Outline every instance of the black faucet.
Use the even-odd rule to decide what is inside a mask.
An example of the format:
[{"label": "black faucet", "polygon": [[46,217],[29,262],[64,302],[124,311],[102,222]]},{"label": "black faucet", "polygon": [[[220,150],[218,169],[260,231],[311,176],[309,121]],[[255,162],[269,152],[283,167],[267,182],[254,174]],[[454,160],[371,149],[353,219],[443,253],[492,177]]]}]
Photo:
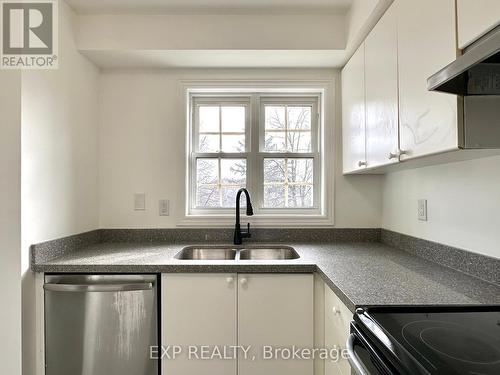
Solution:
[{"label": "black faucet", "polygon": [[246,216],[253,216],[253,210],[250,198],[249,192],[244,187],[238,190],[236,197],[236,219],[234,235],[234,245],[242,245],[242,239],[251,237],[250,230],[250,223],[247,224],[247,231],[242,233],[240,225],[240,201],[241,193],[244,193],[246,197]]}]

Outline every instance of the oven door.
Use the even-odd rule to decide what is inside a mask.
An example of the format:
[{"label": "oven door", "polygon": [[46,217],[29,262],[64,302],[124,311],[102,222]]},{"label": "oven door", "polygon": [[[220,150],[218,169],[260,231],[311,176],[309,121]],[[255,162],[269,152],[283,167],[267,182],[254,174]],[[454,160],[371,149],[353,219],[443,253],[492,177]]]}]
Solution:
[{"label": "oven door", "polygon": [[351,323],[351,333],[347,341],[347,350],[349,355],[348,359],[355,374],[360,375],[397,375],[400,373],[393,369],[388,362],[384,360],[382,356],[378,354],[374,347],[356,326],[356,323]]}]

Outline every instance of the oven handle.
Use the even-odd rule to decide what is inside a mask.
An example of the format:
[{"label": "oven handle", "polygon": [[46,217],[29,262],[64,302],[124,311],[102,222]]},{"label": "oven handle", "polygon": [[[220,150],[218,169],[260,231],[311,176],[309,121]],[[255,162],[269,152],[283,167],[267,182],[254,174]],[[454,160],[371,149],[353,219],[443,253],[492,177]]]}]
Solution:
[{"label": "oven handle", "polygon": [[356,355],[356,354],[354,350],[354,344],[356,340],[357,339],[355,334],[350,334],[347,340],[346,344],[346,348],[349,355],[348,360],[355,372],[359,375],[370,375],[365,368],[362,363]]}]

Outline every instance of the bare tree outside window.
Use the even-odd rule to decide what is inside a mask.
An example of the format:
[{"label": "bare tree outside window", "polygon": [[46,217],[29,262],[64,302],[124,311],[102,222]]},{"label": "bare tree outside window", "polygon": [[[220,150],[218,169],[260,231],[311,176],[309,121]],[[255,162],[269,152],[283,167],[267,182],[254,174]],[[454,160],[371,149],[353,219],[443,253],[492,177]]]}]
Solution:
[{"label": "bare tree outside window", "polygon": [[199,158],[197,161],[196,173],[197,171],[197,191],[196,198],[197,206],[202,207],[234,207],[236,194],[238,189],[246,186],[246,160],[242,159],[212,159]]},{"label": "bare tree outside window", "polygon": [[[195,106],[196,131],[193,173],[194,181],[194,207],[204,209],[231,208],[235,206],[235,198],[237,190],[242,187],[250,188],[251,193],[259,197],[258,207],[264,209],[310,209],[316,207],[315,186],[317,179],[314,172],[318,159],[315,127],[313,116],[316,112],[314,99],[293,99],[284,98],[282,103],[275,98],[263,103],[261,109],[263,123],[260,127],[256,117],[250,123],[250,101],[240,104],[227,98],[219,100],[211,98]],[[261,139],[259,154],[254,154],[252,142]],[[250,157],[252,170],[248,171]],[[251,179],[248,187],[250,173]],[[259,182],[260,186],[254,183]]]},{"label": "bare tree outside window", "polygon": [[[313,166],[314,162],[312,158],[278,158],[274,159],[264,159],[264,208],[304,208],[313,206]],[[311,142],[312,137],[311,124],[311,107],[299,106],[281,106],[265,106],[265,141],[264,150],[272,152],[308,153],[312,151]]]},{"label": "bare tree outside window", "polygon": [[[234,207],[236,193],[238,189],[246,186],[246,159],[198,158],[196,168],[197,183],[196,192],[196,206],[201,207]],[[209,106],[200,106],[198,115],[199,121],[198,148],[200,152],[209,153],[232,152],[240,153],[245,151],[245,106]]]}]

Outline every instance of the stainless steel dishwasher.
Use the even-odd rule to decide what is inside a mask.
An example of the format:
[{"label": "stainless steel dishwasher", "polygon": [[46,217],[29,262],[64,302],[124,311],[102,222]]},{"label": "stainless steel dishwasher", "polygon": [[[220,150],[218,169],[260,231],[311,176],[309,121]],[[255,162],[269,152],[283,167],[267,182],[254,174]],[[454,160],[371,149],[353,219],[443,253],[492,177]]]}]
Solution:
[{"label": "stainless steel dishwasher", "polygon": [[150,346],[158,344],[157,299],[157,275],[46,275],[44,287],[45,293],[45,343],[46,375],[158,375],[158,361],[149,359]]}]

